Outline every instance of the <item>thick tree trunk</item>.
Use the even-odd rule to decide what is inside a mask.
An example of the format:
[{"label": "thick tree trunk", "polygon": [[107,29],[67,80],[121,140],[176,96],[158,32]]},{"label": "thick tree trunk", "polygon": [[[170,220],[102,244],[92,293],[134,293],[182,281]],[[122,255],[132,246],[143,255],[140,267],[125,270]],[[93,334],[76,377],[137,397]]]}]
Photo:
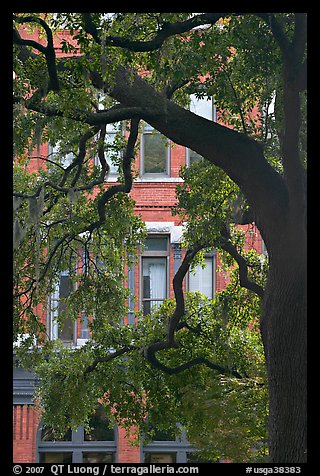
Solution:
[{"label": "thick tree trunk", "polygon": [[269,275],[264,298],[261,327],[267,365],[269,393],[269,446],[270,462],[279,463],[301,463],[307,461],[307,342],[306,307],[306,255],[305,238],[298,238],[293,229],[291,234],[282,236],[278,241],[277,249],[274,255],[271,250]]},{"label": "thick tree trunk", "polygon": [[[295,127],[286,127],[286,144],[291,145],[289,133],[293,134],[295,147],[288,147],[284,149],[286,168],[289,173],[289,180],[275,171],[264,157],[262,148],[257,143],[246,136],[195,115],[168,100],[137,76],[129,78],[124,69],[118,68],[115,86],[111,95],[122,104],[130,107],[139,105],[146,109],[141,117],[176,143],[189,147],[226,172],[239,186],[246,197],[255,216],[256,223],[267,245],[270,258],[270,268],[264,302],[261,326],[267,365],[270,403],[269,434],[270,461],[278,463],[298,463],[306,461],[306,270],[305,205],[301,166],[296,153],[299,117],[296,118]],[[292,99],[289,94],[286,102],[292,106]],[[299,103],[295,100],[293,106],[298,107]],[[292,116],[290,106],[287,115]]]},{"label": "thick tree trunk", "polygon": [[[305,201],[304,193],[303,172],[299,154],[300,109],[299,91],[305,77],[306,14],[296,13],[292,42],[286,35],[274,14],[262,14],[280,48],[284,63],[284,90],[283,101],[285,121],[282,152],[283,156],[284,176],[279,175],[265,159],[261,145],[243,135],[194,115],[171,102],[136,75],[128,73],[127,69],[118,66],[113,86],[108,85],[108,93],[124,106],[140,108],[142,118],[175,142],[189,147],[226,172],[240,187],[255,214],[257,224],[267,245],[270,258],[270,268],[263,303],[261,329],[267,364],[270,408],[269,423],[270,462],[281,463],[300,463],[306,461],[306,378],[307,374],[306,347],[306,246],[304,223]],[[93,84],[103,89],[105,85],[99,75],[92,75]]]}]

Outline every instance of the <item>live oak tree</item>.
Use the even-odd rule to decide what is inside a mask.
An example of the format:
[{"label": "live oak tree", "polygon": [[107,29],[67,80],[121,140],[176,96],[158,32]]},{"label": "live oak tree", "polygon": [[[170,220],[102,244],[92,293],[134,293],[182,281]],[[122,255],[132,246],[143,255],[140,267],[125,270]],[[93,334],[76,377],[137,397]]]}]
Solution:
[{"label": "live oak tree", "polygon": [[[199,389],[213,378],[212,389],[220,378],[219,392],[227,384],[227,395],[234,395],[230,386],[261,376],[261,359],[248,352],[236,352],[244,345],[243,333],[250,321],[233,322],[227,299],[219,298],[208,307],[204,300],[184,296],[182,282],[192,262],[213,246],[230,256],[238,266],[240,285],[260,303],[251,317],[258,315],[266,365],[268,394],[268,444],[270,462],[291,463],[306,461],[306,156],[305,150],[306,54],[306,14],[302,13],[101,13],[14,14],[14,97],[15,145],[14,234],[15,258],[14,266],[15,336],[29,334],[19,349],[30,348],[34,335],[41,345],[28,354],[43,381],[39,397],[50,423],[78,425],[94,407],[97,397],[103,398],[126,425],[145,422],[160,413],[182,421],[189,401],[182,394],[196,374]],[[132,263],[145,234],[143,225],[133,212],[134,205],[129,195],[134,178],[134,157],[140,121],[145,121],[175,143],[188,147],[205,158],[202,164],[181,172],[189,185],[178,190],[179,202],[177,211],[186,222],[186,255],[173,281],[175,300],[167,302],[154,316],[140,321],[138,327],[120,326],[127,297],[124,268]],[[54,288],[56,273],[68,269],[77,287],[66,304],[66,313],[76,319],[83,309],[93,317],[91,325],[92,341],[72,353],[45,338],[46,331],[39,318],[39,307]],[[256,223],[269,254],[266,282],[260,282],[256,264],[240,252],[235,225]],[[119,184],[107,187],[104,181],[109,169],[105,156],[106,124],[121,122],[127,130],[126,140],[119,136],[113,150],[118,151]],[[188,95],[213,96],[220,114],[220,123],[209,121],[188,111]],[[44,160],[45,165],[36,175],[28,172],[28,150],[47,140],[60,151]],[[63,57],[55,55],[53,32],[61,28],[71,32],[62,42]],[[79,249],[87,255],[87,268],[77,272]],[[73,156],[69,166],[60,161],[68,152]],[[98,156],[98,166],[94,167],[89,159]],[[144,382],[144,388],[134,384]]]}]

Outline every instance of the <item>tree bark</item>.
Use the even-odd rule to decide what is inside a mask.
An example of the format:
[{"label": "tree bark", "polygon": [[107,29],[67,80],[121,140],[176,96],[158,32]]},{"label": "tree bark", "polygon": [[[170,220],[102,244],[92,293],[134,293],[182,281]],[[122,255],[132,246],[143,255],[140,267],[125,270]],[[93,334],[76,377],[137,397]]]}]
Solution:
[{"label": "tree bark", "polygon": [[299,236],[293,229],[283,234],[282,243],[277,245],[278,249],[271,255],[267,283],[264,296],[261,323],[261,330],[267,366],[269,397],[269,447],[270,461],[277,463],[301,463],[307,461],[307,365],[306,280],[306,239]]},{"label": "tree bark", "polygon": [[141,117],[176,143],[182,144],[194,150],[214,164],[222,168],[240,187],[247,199],[254,213],[255,221],[267,246],[270,259],[270,265],[261,318],[261,330],[266,357],[269,391],[269,440],[270,462],[277,463],[300,463],[306,461],[306,254],[305,202],[297,210],[297,204],[289,194],[288,183],[268,163],[259,144],[246,136],[197,116],[169,101],[163,96],[137,77],[128,79],[123,69],[111,94],[125,106],[142,106],[149,109],[153,106],[153,113]]},{"label": "tree bark", "polygon": [[265,159],[262,148],[257,142],[244,135],[195,115],[170,101],[135,74],[119,66],[112,86],[103,85],[101,78],[92,79],[98,88],[103,88],[124,107],[139,108],[137,114],[174,142],[189,147],[217,166],[222,168],[241,189],[254,213],[254,219],[268,248],[270,264],[263,302],[261,321],[261,330],[266,358],[269,390],[269,439],[270,461],[274,463],[301,463],[306,461],[306,346],[306,260],[305,193],[298,151],[298,138],[300,123],[298,112],[300,106],[298,94],[301,86],[305,62],[303,58],[306,25],[304,18],[297,15],[295,32],[291,51],[290,46],[273,14],[263,14],[269,22],[285,58],[286,69],[284,103],[286,126],[283,153],[284,177],[280,176]]}]

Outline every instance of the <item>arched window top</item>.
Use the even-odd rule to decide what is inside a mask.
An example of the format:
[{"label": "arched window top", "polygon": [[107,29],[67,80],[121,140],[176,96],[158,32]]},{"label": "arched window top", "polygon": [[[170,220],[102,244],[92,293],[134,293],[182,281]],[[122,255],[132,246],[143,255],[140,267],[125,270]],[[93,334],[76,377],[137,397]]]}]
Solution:
[{"label": "arched window top", "polygon": [[[77,433],[83,433],[83,441],[91,442],[106,441],[115,441],[115,431],[106,414],[105,408],[100,404],[99,404],[94,415],[90,418],[89,423],[89,429],[82,426],[77,430]],[[72,441],[74,437],[71,428],[66,432],[64,436],[60,437],[56,436],[53,429],[44,425],[40,429],[41,434],[40,437],[41,441],[46,442],[61,441]]]},{"label": "arched window top", "polygon": [[54,463],[98,463],[115,462],[117,453],[117,430],[111,425],[104,407],[99,405],[95,413],[90,420],[88,427],[82,426],[75,430],[69,429],[62,438],[57,438],[52,428],[47,427],[43,425],[39,427],[37,438],[37,461],[41,463],[47,462]]},{"label": "arched window top", "polygon": [[44,425],[43,425],[40,430],[41,431],[41,435],[40,437],[41,441],[45,442],[62,441],[71,441],[72,439],[72,431],[71,429],[67,430],[67,431],[63,437],[57,437],[54,433],[53,429]]}]

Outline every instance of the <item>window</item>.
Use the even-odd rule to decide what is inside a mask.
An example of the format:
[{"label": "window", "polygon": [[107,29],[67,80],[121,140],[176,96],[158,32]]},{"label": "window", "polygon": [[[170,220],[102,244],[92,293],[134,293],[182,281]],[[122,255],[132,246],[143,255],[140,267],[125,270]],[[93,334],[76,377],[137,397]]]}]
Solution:
[{"label": "window", "polygon": [[196,266],[193,272],[189,272],[188,287],[189,292],[194,292],[198,291],[205,295],[210,299],[213,299],[214,295],[215,283],[215,258],[212,254],[211,256],[207,255],[204,260],[205,268],[200,265]]},{"label": "window", "polygon": [[95,414],[90,421],[90,430],[88,434],[82,426],[75,431],[70,429],[63,438],[59,439],[53,437],[53,433],[50,428],[44,427],[39,429],[37,438],[38,460],[41,463],[108,463],[115,462],[117,448],[115,434],[115,429],[111,427],[107,418],[104,407],[99,405]]},{"label": "window", "polygon": [[201,155],[194,151],[190,149],[186,149],[187,159],[187,165],[189,166],[198,161],[202,160],[203,158]]},{"label": "window", "polygon": [[168,242],[168,237],[164,236],[151,236],[146,239],[145,246],[145,250],[142,256],[142,274],[141,278],[142,286],[142,307],[144,316],[150,313],[153,309],[158,309],[168,294],[168,259],[169,255]]},{"label": "window", "polygon": [[169,162],[170,152],[168,139],[157,131],[151,126],[145,122],[141,139],[140,153],[141,161],[141,175],[153,176],[158,175],[162,176],[165,175],[169,175],[169,168],[170,170]]},{"label": "window", "polygon": [[[109,175],[118,175],[118,166],[119,160],[121,156],[121,152],[119,149],[117,142],[119,135],[122,131],[120,122],[115,124],[106,124],[105,147],[105,158],[109,166]],[[94,159],[95,166],[101,167],[99,159],[97,154]]]},{"label": "window", "polygon": [[144,461],[146,463],[159,463],[163,464],[168,463],[176,463],[176,453],[170,453],[162,452],[164,453],[152,452],[145,452],[145,456]]},{"label": "window", "polygon": [[213,120],[214,121],[216,120],[215,113],[215,109],[213,104],[213,100],[211,97],[197,98],[195,94],[191,94],[190,97],[191,101],[190,106],[190,111],[196,114],[209,120]]},{"label": "window", "polygon": [[67,167],[71,164],[74,159],[74,154],[71,152],[67,152],[63,153],[63,151],[60,151],[61,143],[57,142],[55,146],[53,146],[49,145],[49,155],[51,155],[50,159],[58,163],[62,166],[66,168]]},{"label": "window", "polygon": [[113,455],[113,453],[101,452],[83,452],[83,463],[110,463],[114,462]]},{"label": "window", "polygon": [[[209,120],[216,121],[216,110],[212,98],[204,97],[206,98],[198,98],[193,94],[189,96],[191,100],[190,107],[190,111],[196,114]],[[187,148],[186,151],[186,161],[188,166],[195,162],[203,159],[203,157],[196,152],[192,150]]]},{"label": "window", "polygon": [[153,440],[156,441],[176,441],[176,437],[173,431],[167,430],[162,430],[156,429]]},{"label": "window", "polygon": [[73,285],[70,277],[67,271],[60,273],[60,275],[54,291],[50,298],[49,313],[50,327],[49,325],[51,339],[60,339],[66,343],[73,343],[76,337],[76,322],[70,318],[64,318],[61,324],[59,321],[63,316],[66,309],[66,305],[65,301],[73,290]]},{"label": "window", "polygon": [[187,439],[186,432],[179,424],[180,433],[176,438],[171,432],[157,431],[153,440],[141,448],[142,453],[141,460],[145,463],[186,463],[191,462],[193,453],[197,451],[197,448],[191,446]]},{"label": "window", "polygon": [[43,426],[41,430],[41,440],[44,441],[71,441],[72,439],[72,433],[71,429],[68,430],[62,438],[58,438],[55,436],[54,435],[52,428],[44,426]]},{"label": "window", "polygon": [[53,452],[49,453],[41,452],[39,458],[39,463],[52,463],[50,464],[59,463],[72,463],[72,453],[70,452]]}]

